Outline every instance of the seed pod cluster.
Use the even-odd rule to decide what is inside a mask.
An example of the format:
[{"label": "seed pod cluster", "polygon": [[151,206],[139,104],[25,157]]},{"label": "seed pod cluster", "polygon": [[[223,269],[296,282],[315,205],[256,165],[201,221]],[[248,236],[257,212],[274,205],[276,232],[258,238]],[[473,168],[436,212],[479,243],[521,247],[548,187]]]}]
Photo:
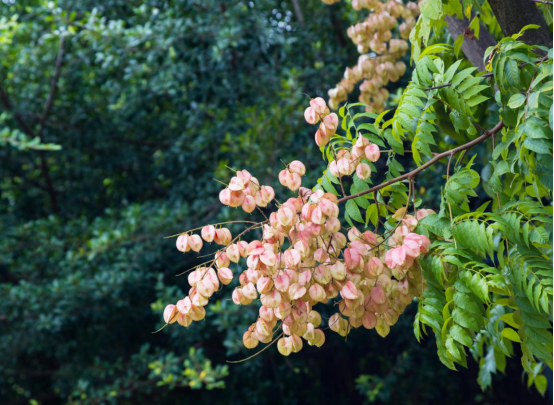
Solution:
[{"label": "seed pod cluster", "polygon": [[[200,236],[189,233],[179,236],[177,246],[180,251],[200,251],[204,242],[213,242],[222,245],[210,263],[194,269],[188,276],[190,288],[188,295],[176,303],[166,307],[163,314],[166,323],[177,323],[187,327],[193,322],[205,318],[207,302],[221,286],[230,284],[234,278],[231,262],[246,270],[238,275],[238,284],[233,291],[232,300],[237,305],[260,304],[257,318],[243,334],[243,345],[250,349],[276,341],[278,351],[286,356],[301,350],[305,344],[318,347],[325,343],[324,324],[317,307],[328,303],[338,310],[325,324],[331,330],[345,337],[353,328],[375,329],[379,335],[385,337],[414,297],[420,296],[426,286],[419,264],[419,256],[428,251],[430,242],[427,237],[414,232],[419,220],[433,212],[429,210],[420,210],[413,216],[406,214],[406,210],[400,210],[393,216],[397,224],[394,229],[382,235],[352,227],[344,232],[339,217],[339,201],[335,195],[321,190],[314,191],[298,186],[298,179],[288,181],[288,177],[305,175],[305,165],[295,160],[279,176],[281,183],[299,193],[276,207],[267,220],[256,226],[262,229],[262,237],[248,242],[232,236],[228,229],[209,225],[201,229]],[[372,174],[368,164],[381,158],[379,148],[360,135],[349,149],[342,150],[328,168],[338,177],[356,175],[367,178]],[[325,105],[318,100],[315,104],[316,115],[329,115]],[[236,183],[244,184],[232,179],[229,188]],[[313,122],[312,114],[308,111],[307,118]]]},{"label": "seed pod cluster", "polygon": [[[353,0],[352,5],[355,10],[368,9],[373,11],[364,21],[350,27],[347,31],[349,37],[357,47],[360,56],[355,66],[346,68],[343,78],[333,89],[329,90],[329,105],[331,109],[336,109],[341,102],[345,101],[357,83],[363,80],[360,86],[360,101],[368,106],[370,111],[379,112],[384,110],[389,93],[384,87],[390,82],[395,82],[406,72],[406,66],[400,59],[405,56],[409,47],[407,41],[411,30],[415,27],[416,19],[420,11],[419,6],[414,2],[410,2],[405,5],[399,1],[393,0],[382,2],[378,0]],[[393,31],[397,27],[401,39],[393,38]],[[366,53],[373,52],[371,56]]]}]

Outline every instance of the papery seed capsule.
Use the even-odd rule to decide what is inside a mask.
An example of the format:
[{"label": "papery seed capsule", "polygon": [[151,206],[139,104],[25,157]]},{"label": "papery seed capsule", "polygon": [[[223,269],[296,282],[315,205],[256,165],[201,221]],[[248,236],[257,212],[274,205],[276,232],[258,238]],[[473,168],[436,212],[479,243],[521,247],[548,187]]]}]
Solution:
[{"label": "papery seed capsule", "polygon": [[163,314],[163,317],[166,324],[171,324],[177,321],[178,315],[178,311],[176,306],[172,304],[170,304],[165,307]]},{"label": "papery seed capsule", "polygon": [[231,270],[227,267],[222,267],[217,269],[217,275],[222,284],[227,285],[231,282],[233,278],[233,274]]},{"label": "papery seed capsule", "polygon": [[313,125],[317,123],[319,121],[319,117],[316,113],[314,109],[311,107],[307,107],[304,113],[304,115],[305,119],[308,123]]},{"label": "papery seed capsule", "polygon": [[290,172],[298,174],[300,176],[304,176],[306,171],[305,165],[301,162],[297,160],[295,160],[289,164],[289,170]]},{"label": "papery seed capsule", "polygon": [[326,302],[326,294],[324,289],[321,285],[317,284],[313,284],[308,290],[310,298],[316,302]]},{"label": "papery seed capsule", "polygon": [[285,338],[280,338],[277,343],[278,350],[281,355],[285,356],[289,356],[291,353],[293,348],[292,347],[292,343],[289,337],[283,337]]},{"label": "papery seed capsule", "polygon": [[341,294],[345,299],[349,299],[353,300],[358,298],[358,291],[356,287],[352,282],[352,281],[348,280],[342,288],[341,290]]},{"label": "papery seed capsule", "polygon": [[181,326],[188,327],[193,321],[191,317],[187,315],[181,314],[180,314],[177,319],[177,321]]},{"label": "papery seed capsule", "polygon": [[202,249],[203,245],[203,243],[201,237],[198,235],[191,235],[189,239],[188,243],[190,247],[194,252],[198,252]]},{"label": "papery seed capsule", "polygon": [[204,226],[201,231],[202,238],[207,242],[212,242],[214,239],[216,232],[215,226],[209,225],[208,226]]},{"label": "papery seed capsule", "polygon": [[292,348],[292,352],[295,353],[299,352],[302,348],[303,346],[302,339],[297,335],[291,335],[290,339],[291,339]]},{"label": "papery seed capsule", "polygon": [[254,211],[256,209],[256,205],[255,198],[249,195],[246,195],[242,204],[241,207],[246,213],[250,213]]},{"label": "papery seed capsule", "polygon": [[346,276],[346,269],[343,263],[338,261],[337,262],[330,266],[330,271],[333,278],[333,279],[338,280],[344,280]]},{"label": "papery seed capsule", "polygon": [[369,144],[365,149],[365,154],[367,159],[371,162],[376,162],[380,157],[380,152],[379,147],[375,144]]},{"label": "papery seed capsule", "polygon": [[368,164],[364,163],[359,163],[356,169],[356,173],[358,177],[359,178],[363,180],[369,178],[371,175],[371,170]]},{"label": "papery seed capsule", "polygon": [[244,346],[248,349],[252,349],[256,347],[259,343],[260,342],[256,339],[255,339],[251,330],[247,330],[243,335],[243,342]]},{"label": "papery seed capsule", "polygon": [[177,302],[176,308],[181,314],[186,315],[190,313],[191,312],[192,304],[190,297],[189,298],[188,296],[183,299]]},{"label": "papery seed capsule", "polygon": [[367,329],[374,329],[377,323],[377,318],[374,313],[373,313],[366,311],[363,316],[362,319],[362,325]]},{"label": "papery seed capsule", "polygon": [[176,241],[176,246],[179,251],[184,252],[184,253],[189,251],[191,247],[189,242],[191,237],[187,234],[182,234],[184,235],[179,235]]}]

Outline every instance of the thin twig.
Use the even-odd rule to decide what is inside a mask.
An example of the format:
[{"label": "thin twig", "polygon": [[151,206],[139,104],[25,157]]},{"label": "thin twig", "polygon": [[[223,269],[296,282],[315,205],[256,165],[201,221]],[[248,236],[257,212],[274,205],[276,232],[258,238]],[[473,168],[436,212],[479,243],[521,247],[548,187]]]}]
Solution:
[{"label": "thin twig", "polygon": [[485,132],[483,135],[465,144],[439,154],[421,166],[410,172],[380,184],[367,190],[348,196],[342,198],[337,201],[341,203],[376,191],[403,180],[415,177],[419,173],[443,158],[447,157],[451,154],[455,154],[460,151],[467,150],[491,137],[502,129],[504,125],[502,119],[497,125],[490,130]]}]

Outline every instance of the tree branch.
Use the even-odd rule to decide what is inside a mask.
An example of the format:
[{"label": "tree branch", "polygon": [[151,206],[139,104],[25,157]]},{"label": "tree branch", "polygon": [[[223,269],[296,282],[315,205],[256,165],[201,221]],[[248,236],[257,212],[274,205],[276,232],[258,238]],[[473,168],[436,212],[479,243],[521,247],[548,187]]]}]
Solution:
[{"label": "tree branch", "polygon": [[[62,34],[60,38],[59,49],[56,61],[54,73],[51,83],[50,90],[41,115],[39,119],[39,124],[38,135],[42,143],[45,143],[44,134],[44,129],[47,117],[51,110],[61,74],[61,69],[65,53],[65,38]],[[39,151],[40,157],[41,168],[46,184],[51,204],[52,211],[56,214],[59,212],[59,208],[57,198],[57,194],[50,175],[50,170],[46,159],[46,155],[44,151]]]},{"label": "tree branch", "polygon": [[[496,41],[495,40],[485,26],[480,21],[480,32],[479,39],[475,38],[465,38],[461,48],[463,52],[473,65],[480,70],[485,70],[484,59],[485,52],[488,47],[496,45]],[[444,18],[447,23],[447,29],[455,41],[459,35],[464,35],[471,22],[464,17],[464,19],[459,19],[455,16],[447,16]]]},{"label": "tree branch", "polygon": [[483,135],[465,144],[438,154],[433,158],[421,166],[405,174],[380,184],[365,191],[342,198],[338,200],[338,204],[376,191],[400,181],[413,178],[419,173],[443,158],[453,155],[460,151],[465,151],[482,142],[494,135],[502,129],[504,125],[502,120],[490,130],[485,132]]}]

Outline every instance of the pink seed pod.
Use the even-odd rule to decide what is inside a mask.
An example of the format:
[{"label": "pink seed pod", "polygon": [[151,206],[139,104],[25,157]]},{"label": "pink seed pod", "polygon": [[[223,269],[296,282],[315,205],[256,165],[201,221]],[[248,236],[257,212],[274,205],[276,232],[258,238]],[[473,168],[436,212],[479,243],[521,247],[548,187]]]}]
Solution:
[{"label": "pink seed pod", "polygon": [[356,168],[356,173],[358,177],[359,178],[363,180],[364,179],[370,178],[371,174],[371,169],[368,164],[364,163],[360,163]]},{"label": "pink seed pod", "polygon": [[227,257],[230,261],[234,263],[238,263],[240,259],[240,257],[239,248],[237,244],[230,244],[227,248],[225,252]]},{"label": "pink seed pod", "polygon": [[273,322],[273,321],[275,318],[274,310],[270,308],[268,308],[262,305],[261,307],[260,305],[259,312],[260,318],[261,318],[268,322]]},{"label": "pink seed pod", "polygon": [[338,117],[336,113],[332,113],[323,118],[323,123],[324,125],[327,133],[331,136],[335,133],[338,127],[339,121]]},{"label": "pink seed pod", "polygon": [[315,111],[312,107],[308,107],[304,112],[304,117],[307,122],[312,125],[316,124],[319,120],[319,116],[317,115]]},{"label": "pink seed pod", "polygon": [[261,296],[261,300],[262,304],[263,305],[269,308],[278,308],[282,298],[280,293],[275,288],[274,290],[267,294]]},{"label": "pink seed pod", "polygon": [[223,267],[227,267],[230,265],[230,261],[225,252],[220,252],[215,254],[215,263],[218,268]]},{"label": "pink seed pod", "polygon": [[268,277],[262,276],[257,281],[256,285],[257,289],[260,294],[265,294],[269,293],[272,289],[274,284],[272,279]]},{"label": "pink seed pod", "polygon": [[386,254],[385,259],[386,265],[390,268],[400,267],[404,265],[406,261],[406,249],[401,246],[401,247],[389,249]]},{"label": "pink seed pod", "polygon": [[288,170],[284,169],[280,171],[278,177],[279,181],[282,186],[287,187],[287,178]]},{"label": "pink seed pod", "polygon": [[196,287],[199,294],[206,298],[210,298],[213,294],[215,291],[213,283],[205,277],[200,281],[198,282],[197,287]]},{"label": "pink seed pod", "polygon": [[380,152],[379,147],[375,144],[369,144],[365,149],[365,154],[367,159],[371,162],[375,162],[379,160],[380,156]]},{"label": "pink seed pod", "polygon": [[297,283],[302,286],[310,285],[308,284],[310,283],[312,276],[312,271],[310,270],[305,270],[298,275],[298,279]]},{"label": "pink seed pod", "polygon": [[180,314],[177,319],[177,321],[181,326],[186,327],[190,326],[190,325],[193,321],[191,317],[187,315]]},{"label": "pink seed pod", "polygon": [[188,296],[183,299],[177,302],[177,310],[182,314],[186,315],[190,313],[192,308],[192,303],[190,297],[189,298]]},{"label": "pink seed pod", "polygon": [[295,173],[288,171],[287,175],[286,176],[286,187],[293,191],[295,191],[299,189],[301,185],[301,176],[296,173]]},{"label": "pink seed pod", "polygon": [[304,176],[306,171],[305,165],[301,162],[297,160],[295,160],[289,164],[289,170],[290,172],[298,174],[300,176]]},{"label": "pink seed pod", "polygon": [[322,212],[320,207],[316,205],[316,207],[312,212],[310,219],[314,224],[323,225],[325,222],[325,217]]},{"label": "pink seed pod", "polygon": [[361,148],[366,149],[364,148],[370,144],[370,143],[368,139],[361,135],[359,135],[356,140],[355,145],[358,148],[363,149]]},{"label": "pink seed pod", "polygon": [[241,206],[245,200],[246,195],[245,195],[243,191],[231,191],[230,194],[230,200],[228,205],[231,207],[235,208]]},{"label": "pink seed pod", "polygon": [[350,228],[347,234],[348,238],[349,241],[352,242],[362,240],[362,233],[355,227],[351,227],[353,228]]},{"label": "pink seed pod", "polygon": [[288,293],[289,295],[292,300],[297,300],[301,298],[305,295],[307,291],[306,288],[296,283],[293,283],[289,288]]},{"label": "pink seed pod", "polygon": [[281,302],[278,307],[274,308],[274,313],[276,318],[279,319],[283,320],[288,317],[291,313],[291,303],[289,302]]},{"label": "pink seed pod", "polygon": [[246,187],[252,178],[252,175],[246,170],[240,170],[236,172],[237,177],[243,181]]},{"label": "pink seed pod", "polygon": [[233,302],[237,305],[241,305],[241,303],[244,299],[242,292],[240,288],[235,288],[232,294],[232,298]]},{"label": "pink seed pod", "polygon": [[[199,293],[198,292],[196,288],[189,290],[190,297],[192,304],[192,310],[194,311],[195,306],[196,307],[202,307],[208,304],[209,301],[208,297],[205,297]],[[192,319],[195,320],[195,318]]]},{"label": "pink seed pod", "polygon": [[336,208],[336,204],[330,200],[326,198],[321,198],[318,205],[324,215],[329,216],[336,216],[335,214]]},{"label": "pink seed pod", "polygon": [[249,195],[246,195],[242,204],[241,207],[246,213],[250,213],[254,211],[256,208],[255,198]]},{"label": "pink seed pod", "polygon": [[245,189],[245,184],[244,180],[238,177],[233,177],[230,182],[228,188],[232,191],[241,191]]},{"label": "pink seed pod", "polygon": [[379,305],[384,303],[385,302],[387,298],[384,291],[382,286],[378,284],[371,291],[370,296],[372,301]]},{"label": "pink seed pod", "polygon": [[436,214],[436,212],[434,210],[430,209],[421,209],[416,212],[416,218],[419,222],[420,221],[427,216],[432,214]]},{"label": "pink seed pod", "polygon": [[333,278],[333,279],[338,280],[340,281],[345,279],[346,275],[346,268],[345,266],[342,262],[338,261],[337,262],[330,266],[330,271]]},{"label": "pink seed pod", "polygon": [[249,300],[253,300],[257,298],[258,295],[256,289],[255,285],[252,283],[248,283],[247,285],[243,287],[242,292],[244,296],[245,297]]},{"label": "pink seed pod", "polygon": [[189,251],[191,247],[189,241],[190,241],[190,237],[187,233],[183,235],[179,235],[176,241],[176,246],[178,250],[184,253],[185,253]]},{"label": "pink seed pod", "polygon": [[293,224],[296,217],[296,213],[294,209],[288,206],[282,205],[277,212],[277,215],[279,220],[282,224],[286,226],[291,225]]},{"label": "pink seed pod", "polygon": [[192,310],[190,314],[191,319],[194,321],[199,321],[205,318],[206,312],[205,308],[202,306],[194,306],[193,304]]},{"label": "pink seed pod", "polygon": [[290,279],[289,275],[285,272],[283,272],[274,278],[274,284],[276,289],[281,292],[285,292],[289,290],[290,284]]},{"label": "pink seed pod", "polygon": [[226,245],[230,243],[232,239],[232,236],[230,231],[226,228],[221,228],[216,230],[214,240],[215,243],[221,245]]},{"label": "pink seed pod", "polygon": [[329,165],[328,169],[331,175],[335,177],[341,177],[341,173],[340,175],[338,168],[337,163],[334,159]]},{"label": "pink seed pod", "polygon": [[300,337],[300,336],[294,334],[289,338],[291,339],[292,347],[292,352],[295,353],[299,352],[302,349],[303,345],[302,340]]},{"label": "pink seed pod", "polygon": [[231,282],[233,278],[233,274],[231,270],[227,267],[222,267],[217,269],[217,275],[222,284],[227,285]]},{"label": "pink seed pod", "polygon": [[295,268],[299,265],[301,260],[301,256],[300,252],[293,248],[289,248],[284,252],[284,256],[285,264],[288,268]]},{"label": "pink seed pod", "polygon": [[348,175],[352,173],[350,169],[351,165],[350,160],[346,158],[342,158],[337,161],[337,167],[339,175],[340,176],[344,176]]},{"label": "pink seed pod", "polygon": [[409,293],[409,285],[408,278],[404,278],[404,279],[398,282],[398,290],[401,294],[406,295],[410,294]]},{"label": "pink seed pod", "polygon": [[231,190],[228,188],[224,188],[226,189],[221,190],[219,194],[219,198],[221,203],[224,205],[229,206],[231,202]]},{"label": "pink seed pod", "polygon": [[359,252],[354,249],[348,248],[346,250],[345,248],[343,255],[344,255],[346,268],[350,270],[355,269],[360,265],[360,260],[361,258]]},{"label": "pink seed pod", "polygon": [[332,234],[339,232],[341,227],[341,224],[339,219],[335,217],[328,217],[325,223],[325,227],[327,231],[328,232]]},{"label": "pink seed pod", "polygon": [[278,340],[277,345],[279,353],[284,356],[289,356],[292,352],[293,349],[292,342],[289,337],[283,337]]},{"label": "pink seed pod", "polygon": [[189,245],[191,249],[195,252],[199,252],[202,248],[203,247],[203,243],[201,237],[198,235],[191,235],[190,239],[189,240]]},{"label": "pink seed pod", "polygon": [[244,241],[240,241],[236,243],[239,249],[239,253],[242,258],[246,258],[248,254],[248,242]]},{"label": "pink seed pod", "polygon": [[316,131],[315,136],[315,141],[316,143],[320,148],[326,146],[329,142],[332,135],[327,131],[325,130],[325,126],[321,125],[319,129]]},{"label": "pink seed pod", "polygon": [[341,294],[345,299],[349,299],[353,300],[358,298],[358,291],[356,287],[352,281],[348,280],[342,288],[341,290]]},{"label": "pink seed pod", "polygon": [[215,227],[211,225],[208,225],[203,227],[201,231],[201,235],[204,240],[205,241],[209,243],[213,241],[216,233],[216,231]]},{"label": "pink seed pod", "polygon": [[311,286],[308,291],[310,297],[313,301],[318,302],[326,302],[326,294],[324,288],[320,285],[316,283]]},{"label": "pink seed pod", "polygon": [[269,250],[265,250],[260,256],[260,261],[264,264],[269,267],[273,267],[276,265],[277,259],[276,254]]},{"label": "pink seed pod", "polygon": [[261,191],[263,201],[267,202],[266,203],[266,204],[270,202],[274,199],[275,195],[274,189],[270,186],[262,186],[260,191]]},{"label": "pink seed pod", "polygon": [[331,282],[332,278],[332,276],[328,266],[324,265],[319,265],[314,271],[313,277],[315,281],[316,282],[321,285],[326,285]]},{"label": "pink seed pod", "polygon": [[310,100],[310,105],[316,114],[320,116],[327,115],[329,114],[329,110],[324,99],[320,97],[313,98],[315,99]]},{"label": "pink seed pod", "polygon": [[178,311],[176,306],[172,304],[170,304],[165,307],[163,314],[163,317],[166,324],[171,324],[177,321],[177,317]]},{"label": "pink seed pod", "polygon": [[367,329],[374,329],[377,323],[377,318],[374,313],[366,311],[363,316],[362,319],[362,323],[363,327]]},{"label": "pink seed pod", "polygon": [[244,333],[243,336],[243,345],[248,349],[252,349],[256,347],[259,343],[259,342],[254,336],[251,330],[250,329]]},{"label": "pink seed pod", "polygon": [[384,266],[382,262],[379,258],[375,257],[371,257],[372,258],[369,258],[367,264],[366,262],[364,273],[368,278],[372,279],[376,279],[384,270]]}]

